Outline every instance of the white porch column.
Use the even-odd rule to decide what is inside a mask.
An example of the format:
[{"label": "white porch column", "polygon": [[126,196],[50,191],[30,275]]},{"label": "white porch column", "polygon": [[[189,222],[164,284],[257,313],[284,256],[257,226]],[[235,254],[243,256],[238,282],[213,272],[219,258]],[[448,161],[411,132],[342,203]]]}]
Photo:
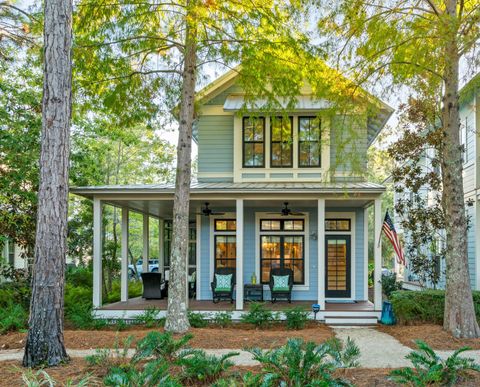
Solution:
[{"label": "white porch column", "polygon": [[147,272],[149,271],[149,253],[150,255],[149,246],[149,217],[147,214],[143,214],[143,250],[142,254],[143,258],[142,265],[142,272],[146,273]]},{"label": "white porch column", "polygon": [[165,280],[164,263],[165,258],[164,255],[164,220],[160,218],[159,221],[159,237],[158,235],[159,243],[159,273],[162,273],[162,280]]},{"label": "white porch column", "polygon": [[321,310],[325,310],[325,244],[325,199],[318,199],[318,221],[317,232],[318,254],[317,264],[318,274],[318,302]]},{"label": "white porch column", "polygon": [[236,263],[236,310],[243,310],[244,299],[243,288],[243,243],[244,221],[244,206],[243,199],[237,199],[236,202],[236,256],[237,254]]},{"label": "white porch column", "polygon": [[201,243],[201,215],[197,214],[196,217],[196,299],[199,300],[201,299]]},{"label": "white porch column", "polygon": [[122,207],[122,211],[121,232],[122,236],[121,241],[121,301],[123,302],[128,301],[128,259],[129,219],[129,211],[127,207]]},{"label": "white porch column", "polygon": [[96,308],[101,307],[102,303],[102,252],[103,248],[102,243],[102,204],[101,200],[94,196],[93,205],[93,307]]},{"label": "white porch column", "polygon": [[375,235],[374,242],[374,304],[375,310],[382,310],[382,288],[381,281],[382,259],[381,237],[382,223],[382,217],[381,198],[376,198],[374,205],[374,231],[375,229],[374,237]]},{"label": "white porch column", "polygon": [[363,277],[364,281],[364,295],[363,299],[366,300],[370,299],[369,298],[368,291],[368,263],[369,259],[368,252],[368,242],[369,238],[368,225],[368,207],[365,207],[364,210],[364,273]]}]

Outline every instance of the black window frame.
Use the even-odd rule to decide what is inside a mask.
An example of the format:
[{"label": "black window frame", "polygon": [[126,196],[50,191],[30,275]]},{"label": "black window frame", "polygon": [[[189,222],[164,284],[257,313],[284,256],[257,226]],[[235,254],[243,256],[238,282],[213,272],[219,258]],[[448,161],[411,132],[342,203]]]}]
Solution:
[{"label": "black window frame", "polygon": [[306,269],[305,264],[305,235],[301,234],[280,234],[271,233],[267,234],[263,234],[259,236],[260,240],[260,255],[259,266],[260,280],[259,278],[261,284],[269,284],[269,278],[265,281],[262,280],[262,265],[263,261],[269,261],[276,260],[276,258],[263,258],[262,239],[264,237],[276,237],[280,238],[280,268],[285,268],[284,263],[285,263],[284,250],[285,252],[284,244],[285,242],[284,237],[300,237],[302,240],[302,257],[293,259],[293,258],[286,259],[293,261],[301,261],[303,269],[302,272],[302,278],[301,282],[295,282],[295,276],[294,274],[293,283],[295,285],[305,285],[305,273]]},{"label": "black window frame", "polygon": [[[270,120],[270,168],[293,168],[293,140],[294,136],[293,125],[293,116],[287,116],[290,121],[290,144],[289,142],[290,148],[290,165],[273,165],[273,144],[282,144],[287,143],[284,141],[273,141],[273,133],[272,117]],[[282,125],[286,117],[280,116],[275,116],[273,119],[276,120],[282,120]]]},{"label": "black window frame", "polygon": [[217,250],[216,248],[217,244],[217,238],[220,237],[233,238],[235,239],[235,243],[237,243],[236,238],[236,234],[234,233],[229,233],[231,234],[225,233],[214,234],[214,269],[216,272],[217,268],[217,260],[223,260],[234,261],[235,263],[234,267],[232,268],[236,269],[236,259],[237,261],[236,252],[236,248],[235,251],[235,257],[233,258],[217,258],[217,254],[216,256]]},{"label": "black window frame", "polygon": [[[291,218],[287,219],[271,218],[261,218],[260,221],[260,231],[263,232],[289,232],[287,233],[294,232],[305,232],[305,219],[301,218]],[[280,223],[280,229],[276,230],[268,229],[263,229],[262,226],[262,222],[265,221],[279,221]],[[302,229],[300,230],[298,229],[286,230],[284,225],[286,221],[301,221],[302,223]]]},{"label": "black window frame", "polygon": [[[252,116],[244,116],[242,119],[242,168],[265,168],[266,139],[265,136],[265,117],[263,116],[256,117]],[[263,144],[263,151],[262,153],[263,157],[263,161],[262,165],[245,165],[245,144]],[[251,119],[256,119],[254,120],[261,119],[262,121],[262,133],[263,141],[245,141],[245,121]]]},{"label": "black window frame", "polygon": [[[351,232],[352,230],[352,222],[350,218],[325,218],[325,231],[328,232]],[[337,229],[339,228],[333,229],[328,229],[326,225],[327,222],[331,222],[333,221],[337,222],[340,221],[348,221],[349,226],[348,229]]]},{"label": "black window frame", "polygon": [[[322,127],[322,121],[320,117],[314,116],[299,116],[298,119],[298,131],[297,129],[298,135],[298,168],[322,168],[322,151],[321,147]],[[301,143],[312,143],[315,141],[301,141],[300,133],[301,129],[300,120],[305,119],[313,120],[318,119],[319,123],[319,135],[318,146],[319,152],[318,165],[301,165],[301,160],[300,156],[301,152]]]}]

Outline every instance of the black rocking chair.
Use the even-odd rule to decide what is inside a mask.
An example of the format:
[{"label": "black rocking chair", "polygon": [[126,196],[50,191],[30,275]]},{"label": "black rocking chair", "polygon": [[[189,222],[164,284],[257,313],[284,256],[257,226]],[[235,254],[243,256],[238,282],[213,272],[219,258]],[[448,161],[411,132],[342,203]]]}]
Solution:
[{"label": "black rocking chair", "polygon": [[[293,270],[286,268],[273,268],[271,269],[269,285],[271,293],[271,301],[272,303],[276,302],[278,298],[286,299],[291,304],[291,294],[293,286]],[[273,276],[288,276],[288,287],[284,288],[274,288],[274,280]]]},{"label": "black rocking chair", "polygon": [[143,285],[143,293],[142,297],[145,299],[162,299],[162,283],[161,279],[163,274],[156,272],[147,272],[141,274]]},{"label": "black rocking chair", "polygon": [[[213,297],[213,302],[218,303],[221,299],[228,300],[233,304],[233,294],[236,281],[236,276],[235,269],[229,268],[218,268],[214,273],[213,282],[211,282],[211,286]],[[230,287],[226,288],[217,288],[217,279],[216,274],[221,275],[227,275],[231,274]]]}]

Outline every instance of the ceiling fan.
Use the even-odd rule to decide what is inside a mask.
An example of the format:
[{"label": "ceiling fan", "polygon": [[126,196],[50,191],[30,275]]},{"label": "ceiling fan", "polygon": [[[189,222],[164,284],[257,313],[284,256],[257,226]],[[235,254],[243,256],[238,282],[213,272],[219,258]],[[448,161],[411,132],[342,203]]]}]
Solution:
[{"label": "ceiling fan", "polygon": [[274,215],[275,215],[279,214],[283,216],[290,216],[288,215],[296,216],[300,216],[304,214],[299,212],[294,212],[289,208],[288,207],[289,202],[284,202],[284,206],[281,210],[280,212],[268,213]]},{"label": "ceiling fan", "polygon": [[215,212],[210,208],[209,207],[210,203],[209,202],[205,202],[205,207],[200,211],[202,212],[196,215],[203,215],[209,217],[207,216],[214,215],[223,215],[226,213],[222,212]]}]

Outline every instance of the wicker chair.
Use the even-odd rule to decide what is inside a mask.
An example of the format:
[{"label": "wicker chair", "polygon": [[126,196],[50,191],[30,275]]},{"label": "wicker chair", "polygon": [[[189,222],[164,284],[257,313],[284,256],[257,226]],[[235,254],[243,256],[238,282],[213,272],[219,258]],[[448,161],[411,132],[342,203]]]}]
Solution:
[{"label": "wicker chair", "polygon": [[[287,299],[290,304],[291,302],[291,294],[293,286],[293,270],[286,268],[273,268],[271,269],[269,285],[271,293],[271,302],[274,303],[279,298]],[[280,290],[274,290],[274,276],[289,276],[288,281],[288,288],[283,288]]]},{"label": "wicker chair", "polygon": [[[235,286],[236,280],[236,276],[235,269],[229,268],[219,268],[215,270],[213,280],[211,283],[211,287],[213,296],[213,302],[218,303],[222,299],[230,300],[231,303],[233,303],[233,294]],[[232,274],[231,281],[229,289],[217,289],[217,280],[215,274],[223,275],[227,275]]]},{"label": "wicker chair", "polygon": [[162,274],[157,272],[148,272],[146,273],[142,273],[141,276],[143,284],[143,293],[142,297],[145,299],[162,299],[162,288],[161,290],[162,284]]}]

